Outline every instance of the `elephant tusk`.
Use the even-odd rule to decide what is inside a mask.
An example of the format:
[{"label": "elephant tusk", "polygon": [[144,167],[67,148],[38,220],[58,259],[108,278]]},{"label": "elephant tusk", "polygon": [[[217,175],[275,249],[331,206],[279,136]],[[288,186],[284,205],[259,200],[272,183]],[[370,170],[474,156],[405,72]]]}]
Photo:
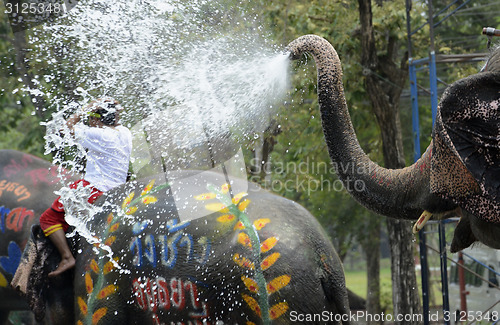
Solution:
[{"label": "elephant tusk", "polygon": [[432,215],[432,213],[426,210],[425,210],[414,225],[413,228],[413,233],[415,234],[419,232],[425,225]]}]

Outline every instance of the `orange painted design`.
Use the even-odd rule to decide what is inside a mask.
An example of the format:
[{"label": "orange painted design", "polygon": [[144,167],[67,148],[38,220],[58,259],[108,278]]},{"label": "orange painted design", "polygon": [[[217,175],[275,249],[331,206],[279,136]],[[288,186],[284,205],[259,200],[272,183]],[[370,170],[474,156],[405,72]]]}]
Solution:
[{"label": "orange painted design", "polygon": [[118,229],[120,224],[118,223],[113,224],[110,228],[109,231],[109,232],[113,232],[117,230]]},{"label": "orange painted design", "polygon": [[284,314],[288,309],[289,308],[287,303],[286,302],[282,302],[272,306],[269,311],[269,315],[271,320],[274,320],[278,318]]},{"label": "orange painted design", "polygon": [[247,321],[246,325],[256,325],[256,324],[250,321]]},{"label": "orange painted design", "polygon": [[92,319],[92,324],[95,325],[99,322],[99,320],[107,313],[107,309],[108,308],[104,307],[99,309],[93,314]]},{"label": "orange painted design", "polygon": [[267,288],[268,294],[271,294],[275,292],[288,285],[291,279],[291,276],[287,275],[282,275],[272,280],[267,284]]},{"label": "orange painted design", "polygon": [[[103,270],[103,274],[105,275],[112,271],[115,267],[113,263],[110,261],[109,261],[104,265]],[[117,263],[119,259],[120,258],[116,257],[114,259]]]},{"label": "orange painted design", "polygon": [[223,215],[217,218],[217,221],[223,223],[231,222],[231,221],[235,220],[235,216],[230,214],[227,214]]},{"label": "orange painted design", "polygon": [[135,195],[135,192],[131,192],[125,199],[122,204],[122,206],[121,207],[123,211],[127,205],[128,206],[131,202]]},{"label": "orange painted design", "polygon": [[130,215],[136,212],[138,208],[136,207],[138,206],[134,206],[130,208],[125,212],[125,214]]},{"label": "orange painted design", "polygon": [[233,203],[234,204],[238,204],[241,199],[245,196],[249,194],[245,192],[241,192],[237,194],[233,197],[232,201]]},{"label": "orange painted design", "polygon": [[199,200],[199,201],[203,200],[207,200],[211,199],[216,198],[216,194],[214,193],[208,192],[210,193],[205,193],[195,196],[194,197],[195,200]]},{"label": "orange painted design", "polygon": [[274,247],[278,241],[279,240],[275,237],[271,237],[267,239],[261,244],[261,253],[263,253],[267,252],[273,248],[275,248]]},{"label": "orange painted design", "polygon": [[93,259],[94,260],[91,260],[90,264],[90,268],[96,273],[100,272],[99,271],[98,263]]},{"label": "orange painted design", "polygon": [[233,256],[233,261],[238,265],[241,267],[248,268],[252,270],[256,267],[255,266],[253,262],[252,262],[248,259],[242,256],[241,256],[237,253],[236,252]]},{"label": "orange painted design", "polygon": [[205,208],[210,211],[216,212],[227,213],[229,212],[229,210],[224,204],[220,203],[213,203],[205,205]]},{"label": "orange painted design", "polygon": [[258,293],[259,289],[258,285],[256,281],[248,277],[244,276],[241,277],[241,278],[248,290],[253,293]]},{"label": "orange painted design", "polygon": [[109,225],[112,221],[114,217],[113,213],[110,213],[107,218],[107,224]]},{"label": "orange painted design", "polygon": [[84,316],[88,314],[87,313],[88,311],[86,302],[80,297],[78,297],[77,300],[77,302],[79,306],[81,312]]},{"label": "orange painted design", "polygon": [[141,194],[141,196],[142,196],[150,192],[155,182],[154,178],[153,180],[150,181],[148,185],[144,188]]},{"label": "orange painted design", "polygon": [[116,236],[112,236],[110,237],[105,241],[105,245],[109,246],[113,244],[115,242],[116,238]]},{"label": "orange painted design", "polygon": [[238,209],[241,211],[244,211],[250,203],[251,201],[249,199],[245,199],[238,205]]},{"label": "orange painted design", "polygon": [[270,219],[268,218],[261,218],[263,219],[259,219],[254,222],[254,225],[257,230],[260,230],[266,226],[270,221]]},{"label": "orange painted design", "polygon": [[245,301],[254,312],[260,317],[261,317],[261,310],[259,305],[257,301],[252,297],[248,295],[244,294],[242,294],[242,296]]},{"label": "orange painted design", "polygon": [[261,268],[263,271],[267,269],[273,265],[278,259],[280,257],[280,253],[276,252],[276,253],[271,254],[264,259],[261,263]]},{"label": "orange painted design", "polygon": [[159,200],[154,196],[149,195],[147,196],[146,196],[141,199],[143,203],[147,205],[153,203],[157,202]]},{"label": "orange painted design", "polygon": [[85,275],[85,284],[87,293],[89,293],[90,294],[93,290],[93,282],[91,276],[89,272],[88,271]]},{"label": "orange painted design", "polygon": [[251,240],[249,236],[245,233],[244,232],[240,232],[238,235],[238,243],[239,243],[245,247],[250,248],[252,247]]},{"label": "orange painted design", "polygon": [[77,325],[83,325],[83,322],[79,320],[78,322],[77,320]]},{"label": "orange painted design", "polygon": [[245,227],[241,221],[240,221],[234,226],[234,230],[240,230],[245,229]]},{"label": "orange painted design", "polygon": [[98,299],[103,299],[112,294],[115,292],[116,292],[117,288],[115,285],[109,285],[107,286],[101,290],[97,296]]}]

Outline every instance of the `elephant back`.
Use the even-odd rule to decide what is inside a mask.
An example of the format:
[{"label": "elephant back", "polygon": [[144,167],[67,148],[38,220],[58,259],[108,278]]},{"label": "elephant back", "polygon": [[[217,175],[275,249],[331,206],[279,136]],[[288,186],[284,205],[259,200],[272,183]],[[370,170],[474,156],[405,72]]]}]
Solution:
[{"label": "elephant back", "polygon": [[60,177],[57,167],[40,158],[14,150],[0,150],[0,309],[15,309],[27,306],[9,286],[9,284],[19,265],[23,251],[30,234],[31,225],[38,223],[40,214],[51,205],[56,196],[53,192],[61,187]]},{"label": "elephant back", "polygon": [[77,306],[77,319],[84,324],[99,318],[103,324],[117,321],[130,324],[195,323],[220,321],[229,324],[289,323],[293,313],[319,313],[329,311],[334,315],[348,313],[347,296],[341,263],[333,247],[312,215],[296,203],[270,193],[244,180],[230,179],[219,173],[195,171],[179,171],[126,184],[109,192],[97,202],[103,209],[87,224],[93,239],[90,244],[83,241],[77,261],[76,278],[85,279],[76,284]]}]

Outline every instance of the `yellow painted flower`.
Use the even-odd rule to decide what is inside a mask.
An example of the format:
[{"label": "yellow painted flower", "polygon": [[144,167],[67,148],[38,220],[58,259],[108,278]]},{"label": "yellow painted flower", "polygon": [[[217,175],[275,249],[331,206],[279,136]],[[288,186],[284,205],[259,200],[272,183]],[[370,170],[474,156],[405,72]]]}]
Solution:
[{"label": "yellow painted flower", "polygon": [[238,205],[238,209],[241,211],[244,211],[247,207],[251,201],[249,199],[245,199]]},{"label": "yellow painted flower", "polygon": [[132,206],[134,207],[130,207],[125,213],[128,215],[130,215],[136,212],[138,208],[137,206]]},{"label": "yellow painted flower", "polygon": [[103,299],[112,294],[115,292],[116,292],[117,288],[115,285],[109,285],[107,286],[101,290],[97,296],[98,299]]},{"label": "yellow painted flower", "polygon": [[222,185],[221,188],[222,193],[226,194],[227,193],[229,192],[230,185],[226,183]]},{"label": "yellow painted flower", "polygon": [[114,217],[113,213],[110,213],[107,218],[107,223],[108,225],[111,224],[112,221]]},{"label": "yellow painted flower", "polygon": [[245,229],[245,227],[241,221],[240,221],[234,226],[234,230],[240,230]]},{"label": "yellow painted flower", "polygon": [[203,200],[207,200],[212,199],[216,197],[216,194],[211,192],[207,192],[209,193],[205,193],[195,196],[194,197],[195,200],[199,200],[199,201]]},{"label": "yellow painted flower", "polygon": [[275,292],[288,285],[291,279],[292,278],[288,275],[284,275],[277,277],[269,282],[267,285],[267,289],[269,295]]},{"label": "yellow painted flower", "polygon": [[271,254],[264,259],[261,263],[261,268],[263,271],[267,269],[273,265],[279,258],[280,257],[280,253],[278,252]]},{"label": "yellow painted flower", "polygon": [[275,237],[271,237],[262,242],[261,245],[261,253],[263,253],[267,252],[273,248],[276,244],[278,241],[279,240]]},{"label": "yellow painted flower", "polygon": [[87,272],[85,275],[85,284],[87,293],[89,293],[90,294],[93,290],[93,282],[90,273]]},{"label": "yellow painted flower", "polygon": [[[115,267],[114,263],[110,261],[109,261],[104,265],[103,270],[103,274],[105,275],[112,271]],[[115,262],[118,262],[119,258],[117,257],[114,258]]]},{"label": "yellow painted flower", "polygon": [[240,232],[238,235],[238,240],[237,238],[238,243],[239,243],[245,247],[250,248],[252,247],[251,240],[249,236],[245,233],[244,232]]},{"label": "yellow painted flower", "polygon": [[108,308],[104,307],[99,309],[93,314],[92,319],[92,324],[95,325],[99,322],[99,320],[107,313],[107,309]]},{"label": "yellow painted flower", "polygon": [[142,196],[141,200],[143,203],[147,205],[153,203],[157,202],[159,200],[154,196],[148,195],[143,197]]},{"label": "yellow painted flower", "polygon": [[259,305],[256,300],[252,297],[248,295],[244,294],[242,294],[242,296],[245,301],[254,312],[260,317],[261,317],[261,310]]},{"label": "yellow painted flower", "polygon": [[94,259],[92,261],[91,259],[90,266],[90,267],[95,273],[99,273],[99,269],[98,264]]},{"label": "yellow painted flower", "polygon": [[230,214],[226,214],[224,215],[223,215],[217,218],[217,221],[222,223],[226,223],[229,222],[234,221],[235,217],[235,216]]},{"label": "yellow painted flower", "polygon": [[87,305],[83,298],[82,297],[78,297],[77,300],[78,305],[79,305],[80,310],[82,314],[83,315],[87,315],[88,309],[87,310]]},{"label": "yellow painted flower", "polygon": [[205,205],[205,208],[210,211],[216,212],[227,213],[229,212],[229,210],[224,204],[220,203],[213,203]]},{"label": "yellow painted flower", "polygon": [[143,190],[141,194],[141,196],[142,196],[150,192],[155,182],[154,178],[153,180],[151,180],[148,184]]},{"label": "yellow painted flower", "polygon": [[232,201],[234,205],[235,204],[239,204],[237,203],[245,196],[249,194],[245,192],[241,192],[237,194],[233,197]]},{"label": "yellow painted flower", "polygon": [[244,276],[241,277],[241,278],[248,290],[253,293],[258,293],[259,289],[259,288],[256,281],[248,277]]},{"label": "yellow painted flower", "polygon": [[287,303],[286,302],[282,302],[272,306],[269,311],[269,315],[271,320],[274,320],[278,318],[284,314],[288,309],[289,308]]},{"label": "yellow painted flower", "polygon": [[114,223],[116,224],[113,224],[110,228],[109,232],[113,232],[117,230],[118,229],[120,224],[118,223]]},{"label": "yellow painted flower", "polygon": [[252,262],[248,259],[242,256],[241,256],[237,253],[236,252],[233,256],[233,260],[238,266],[251,269],[252,271],[255,267],[255,266],[253,262]]},{"label": "yellow painted flower", "polygon": [[270,221],[270,219],[268,218],[261,218],[263,219],[259,219],[254,222],[254,225],[257,230],[260,230],[266,226]]},{"label": "yellow painted flower", "polygon": [[122,204],[122,207],[121,205],[122,210],[125,210],[125,207],[129,205],[134,197],[135,193],[136,192],[131,192],[125,199]]},{"label": "yellow painted flower", "polygon": [[115,242],[116,238],[116,236],[112,236],[110,237],[105,241],[105,245],[109,246],[113,244]]}]

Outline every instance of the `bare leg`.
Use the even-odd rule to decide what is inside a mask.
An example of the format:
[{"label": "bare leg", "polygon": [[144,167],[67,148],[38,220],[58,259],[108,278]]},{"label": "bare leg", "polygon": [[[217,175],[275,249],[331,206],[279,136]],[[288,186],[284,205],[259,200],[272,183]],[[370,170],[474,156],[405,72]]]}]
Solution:
[{"label": "bare leg", "polygon": [[54,244],[58,250],[61,256],[61,260],[56,270],[49,273],[49,277],[57,276],[65,271],[70,269],[75,266],[75,260],[69,247],[66,238],[64,230],[58,230],[47,237],[54,243]]}]

